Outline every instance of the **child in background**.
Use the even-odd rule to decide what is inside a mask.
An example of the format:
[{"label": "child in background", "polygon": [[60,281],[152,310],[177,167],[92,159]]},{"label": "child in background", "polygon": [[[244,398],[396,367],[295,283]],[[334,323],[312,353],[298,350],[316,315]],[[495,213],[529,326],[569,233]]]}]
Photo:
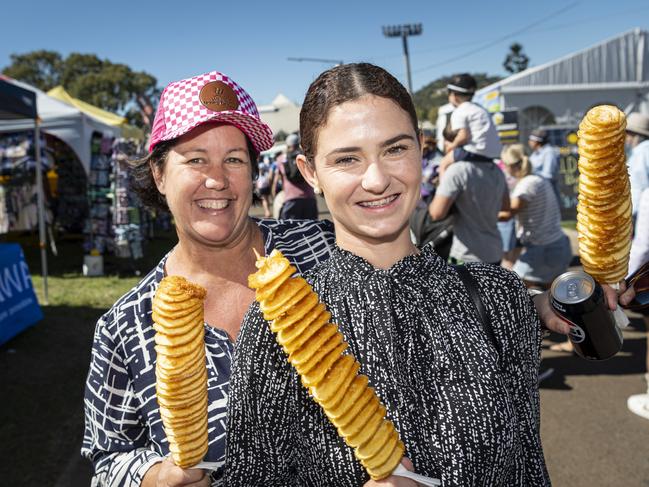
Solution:
[{"label": "child in background", "polygon": [[471,101],[477,87],[475,79],[470,74],[460,74],[453,77],[452,81],[447,85],[449,101],[455,108],[451,115],[450,122],[450,128],[455,134],[453,140],[446,148],[447,153],[440,163],[440,175],[444,172],[449,165],[456,161],[477,162],[491,162],[500,155],[501,147],[497,131],[489,114],[483,107]]}]

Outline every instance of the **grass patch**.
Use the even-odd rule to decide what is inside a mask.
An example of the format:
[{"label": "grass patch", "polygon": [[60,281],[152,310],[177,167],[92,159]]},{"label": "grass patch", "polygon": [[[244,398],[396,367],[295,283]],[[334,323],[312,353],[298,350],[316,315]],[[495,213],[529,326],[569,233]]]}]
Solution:
[{"label": "grass patch", "polygon": [[567,229],[576,230],[576,220],[564,220],[566,221],[562,221],[561,224],[562,228]]},{"label": "grass patch", "polygon": [[[78,455],[83,435],[83,396],[96,320],[120,297],[144,277],[175,244],[175,234],[169,233],[149,242],[145,248],[145,257],[138,262],[106,256],[104,266],[107,275],[100,277],[83,277],[81,270],[83,255],[81,237],[69,236],[57,242],[58,257],[49,252],[48,305],[41,304],[44,319],[0,347],[0,396],[9,400],[0,402],[0,438],[8,440],[0,443],[0,457],[9,460],[0,463],[0,484],[13,486],[54,484],[73,455]],[[37,236],[31,234],[4,237],[1,241],[21,243],[32,277],[33,283],[40,302],[44,302]],[[38,468],[34,468],[34,458],[39,460]]]},{"label": "grass patch", "polygon": [[[48,276],[48,287],[49,307],[65,306],[70,307],[84,307],[102,310],[106,310],[142,278],[137,276],[130,277],[106,276],[89,278],[81,275]],[[39,275],[32,275],[33,284],[40,303],[44,303],[43,288],[43,278]]]}]

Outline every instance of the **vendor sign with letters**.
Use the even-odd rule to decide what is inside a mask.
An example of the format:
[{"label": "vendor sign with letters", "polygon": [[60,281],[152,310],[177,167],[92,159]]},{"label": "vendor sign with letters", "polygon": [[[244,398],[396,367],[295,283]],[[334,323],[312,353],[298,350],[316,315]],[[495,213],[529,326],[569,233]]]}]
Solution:
[{"label": "vendor sign with letters", "polygon": [[43,315],[34,292],[28,267],[25,261],[21,247],[17,244],[0,244],[0,345],[6,342],[25,329],[42,319]]}]

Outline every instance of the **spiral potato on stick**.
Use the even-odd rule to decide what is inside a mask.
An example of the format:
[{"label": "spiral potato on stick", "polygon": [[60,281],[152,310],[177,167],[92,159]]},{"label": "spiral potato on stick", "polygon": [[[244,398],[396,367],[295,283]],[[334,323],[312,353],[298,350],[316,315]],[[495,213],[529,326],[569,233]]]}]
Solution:
[{"label": "spiral potato on stick", "polygon": [[156,362],[156,394],[165,433],[169,442],[169,447],[174,463],[181,468],[189,468],[200,462],[208,451],[207,390],[207,373],[204,340],[204,300],[206,293],[205,289],[189,282],[180,276],[167,276],[160,283],[152,303],[157,357]]},{"label": "spiral potato on stick", "polygon": [[577,225],[579,244],[579,253],[584,270],[601,283],[616,284],[627,275],[632,232],[630,185],[625,159],[624,149],[626,121],[624,113],[614,106],[602,105],[590,109],[580,124],[578,133],[579,171],[579,192],[577,210]]},{"label": "spiral potato on stick", "polygon": [[372,388],[368,386],[368,376],[358,374],[360,365],[351,354],[344,353],[348,346],[335,324],[330,323],[331,316],[309,284],[301,277],[292,277],[296,270],[279,251],[273,250],[268,257],[257,256],[257,272],[249,276],[248,285],[256,291],[256,298],[265,319],[270,322],[270,329],[287,355],[287,359],[299,374],[303,385],[308,389],[312,397],[321,407],[340,435],[353,450],[356,456],[373,480],[378,480],[389,476],[401,461],[405,448],[392,422],[384,418],[386,411]]}]

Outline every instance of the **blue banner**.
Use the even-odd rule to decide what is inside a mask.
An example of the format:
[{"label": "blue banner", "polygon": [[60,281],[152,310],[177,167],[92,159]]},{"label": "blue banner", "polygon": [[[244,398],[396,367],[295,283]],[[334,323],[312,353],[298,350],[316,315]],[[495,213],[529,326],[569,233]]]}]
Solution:
[{"label": "blue banner", "polygon": [[21,247],[17,244],[0,244],[0,345],[6,342],[25,329],[42,319],[43,315],[34,292],[28,267],[25,261]]}]

